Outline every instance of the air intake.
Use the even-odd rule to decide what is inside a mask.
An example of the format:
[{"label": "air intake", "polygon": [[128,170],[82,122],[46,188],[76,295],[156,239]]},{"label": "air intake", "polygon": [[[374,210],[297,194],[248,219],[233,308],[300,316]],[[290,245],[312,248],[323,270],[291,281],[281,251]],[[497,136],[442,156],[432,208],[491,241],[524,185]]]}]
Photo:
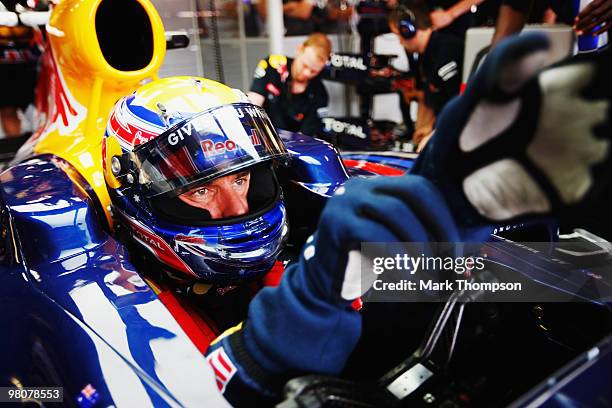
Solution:
[{"label": "air intake", "polygon": [[153,57],[153,33],[149,16],[141,4],[134,0],[102,0],[97,8],[95,20],[95,27],[101,52],[107,63],[118,71],[136,71],[147,67]]}]

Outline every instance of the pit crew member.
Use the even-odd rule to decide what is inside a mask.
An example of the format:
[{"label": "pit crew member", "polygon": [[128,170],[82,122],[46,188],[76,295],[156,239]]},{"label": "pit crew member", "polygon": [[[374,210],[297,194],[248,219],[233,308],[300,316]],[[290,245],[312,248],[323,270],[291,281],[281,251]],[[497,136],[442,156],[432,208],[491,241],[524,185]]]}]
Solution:
[{"label": "pit crew member", "polygon": [[421,151],[435,126],[435,119],[445,105],[451,98],[459,93],[461,82],[461,73],[463,57],[463,42],[453,35],[439,32],[433,30],[427,6],[422,0],[411,0],[393,9],[389,15],[389,24],[391,31],[397,35],[402,45],[408,53],[419,53],[419,59],[417,68],[424,93],[424,100],[420,103],[415,132],[412,138]]},{"label": "pit crew member", "polygon": [[254,77],[248,97],[254,104],[264,107],[275,127],[314,136],[322,135],[323,128],[320,113],[325,110],[328,104],[328,94],[319,76],[329,58],[331,50],[331,43],[325,35],[320,33],[314,33],[307,38],[305,42],[298,46],[295,59],[280,55],[271,55],[260,61],[254,73]]}]

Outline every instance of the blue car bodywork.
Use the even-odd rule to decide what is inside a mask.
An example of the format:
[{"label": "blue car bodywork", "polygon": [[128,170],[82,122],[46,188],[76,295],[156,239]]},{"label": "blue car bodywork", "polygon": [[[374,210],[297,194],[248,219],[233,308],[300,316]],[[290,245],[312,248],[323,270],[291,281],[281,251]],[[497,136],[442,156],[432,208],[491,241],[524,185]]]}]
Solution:
[{"label": "blue car bodywork", "polygon": [[[0,176],[0,194],[2,239],[0,265],[0,304],[3,310],[0,320],[0,385],[5,386],[60,386],[64,388],[64,404],[69,405],[92,406],[193,406],[204,402],[224,404],[216,389],[203,386],[212,375],[204,358],[155,294],[130,263],[125,246],[108,233],[108,227],[91,188],[69,163],[52,155],[42,155],[12,166]],[[324,200],[350,176],[333,146],[327,143],[299,134],[280,132],[293,156],[291,167],[287,171],[292,183],[317,198]]]},{"label": "blue car bodywork", "polygon": [[[168,310],[131,264],[125,246],[108,233],[106,222],[87,183],[70,164],[51,154],[32,158],[11,167],[0,176],[1,231],[3,239],[0,250],[0,304],[3,310],[0,316],[0,386],[61,386],[64,390],[64,404],[82,406],[195,406],[204,403],[208,406],[220,406],[224,403],[213,384],[211,372],[204,358]],[[351,176],[369,176],[377,174],[400,174],[409,170],[414,160],[412,156],[377,153],[347,153],[341,158],[330,144],[303,135],[280,132],[293,158],[290,168],[284,170],[286,189],[297,188],[314,200],[324,200]],[[560,371],[517,401],[520,406],[579,406],[584,404],[601,405],[611,401],[609,383],[612,364],[611,342],[608,337],[569,363]],[[508,265],[523,255],[519,252],[509,258]],[[531,278],[542,281],[542,277],[532,274]],[[577,271],[558,271],[566,275]],[[562,290],[572,290],[570,284]]]}]

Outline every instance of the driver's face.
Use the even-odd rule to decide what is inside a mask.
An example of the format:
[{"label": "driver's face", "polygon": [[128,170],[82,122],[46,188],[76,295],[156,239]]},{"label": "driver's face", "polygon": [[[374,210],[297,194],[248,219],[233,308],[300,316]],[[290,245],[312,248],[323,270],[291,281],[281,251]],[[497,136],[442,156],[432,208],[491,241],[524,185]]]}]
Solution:
[{"label": "driver's face", "polygon": [[206,210],[210,213],[212,219],[218,219],[230,217],[234,217],[246,214],[249,210],[247,199],[247,195],[250,183],[250,171],[245,171],[221,177],[201,186],[199,186],[180,195],[179,198],[188,205]]}]

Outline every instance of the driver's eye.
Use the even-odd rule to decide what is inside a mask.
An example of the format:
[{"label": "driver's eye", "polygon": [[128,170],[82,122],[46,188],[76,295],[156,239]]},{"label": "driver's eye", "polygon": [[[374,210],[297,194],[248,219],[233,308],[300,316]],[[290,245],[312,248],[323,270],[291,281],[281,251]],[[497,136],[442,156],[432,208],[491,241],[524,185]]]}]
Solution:
[{"label": "driver's eye", "polygon": [[209,194],[209,189],[205,188],[200,188],[193,193],[193,197],[197,199],[201,199],[206,198]]},{"label": "driver's eye", "polygon": [[246,178],[243,177],[243,178],[236,179],[234,182],[236,185],[240,186],[244,185],[245,181],[246,183]]}]

